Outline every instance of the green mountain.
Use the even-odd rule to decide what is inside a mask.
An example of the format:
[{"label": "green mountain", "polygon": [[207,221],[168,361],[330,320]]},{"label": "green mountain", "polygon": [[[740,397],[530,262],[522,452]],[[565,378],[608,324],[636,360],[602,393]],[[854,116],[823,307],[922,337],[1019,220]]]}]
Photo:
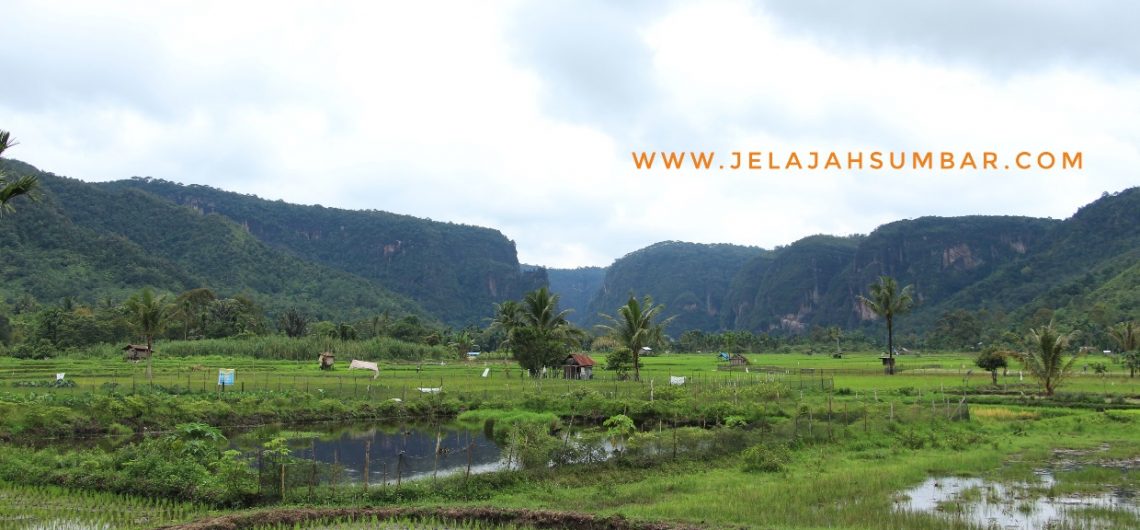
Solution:
[{"label": "green mountain", "polygon": [[946,313],[962,310],[1005,318],[1007,323],[1020,325],[1052,315],[1099,336],[1107,325],[1140,316],[1140,187],[1105,195],[1065,220],[1004,216],[926,217],[889,223],[862,237],[811,236],[773,250],[671,242],[660,243],[632,253],[615,261],[588,307],[591,314],[600,310],[612,313],[630,292],[650,295],[668,307],[666,313],[678,315],[669,333],[692,329],[705,331],[746,330],[756,332],[801,333],[815,326],[839,326],[846,329],[881,327],[881,322],[863,310],[857,299],[880,274],[893,276],[903,285],[913,285],[918,304],[905,318],[904,328],[911,333],[931,332]]},{"label": "green mountain", "polygon": [[982,280],[957,292],[943,305],[963,307],[975,306],[996,308],[1013,313],[1018,318],[1026,319],[1039,311],[1080,312],[1095,311],[1097,317],[1109,323],[1140,317],[1140,194],[1140,188],[1131,188],[1114,194],[1104,194],[1100,199],[1081,208],[1071,217],[1061,222],[1056,222],[1043,239],[1038,252],[1029,253],[1022,261],[1003,267]]},{"label": "green mountain", "polygon": [[146,286],[174,293],[205,286],[224,296],[246,295],[272,314],[294,305],[311,317],[347,320],[388,312],[391,316],[412,315],[434,320],[420,305],[365,278],[300,258],[257,239],[246,228],[225,217],[179,206],[161,197],[132,187],[88,183],[43,172],[25,164],[8,160],[0,162],[12,173],[35,175],[40,179],[39,203],[27,203],[0,224],[0,277],[4,281],[0,295],[10,304],[27,297],[53,304],[66,297],[90,304],[106,299],[118,301]]},{"label": "green mountain", "polygon": [[762,249],[728,244],[701,244],[669,241],[655,244],[627,255],[617,260],[607,269],[603,283],[588,305],[588,324],[597,323],[597,313],[615,314],[618,307],[625,304],[631,294],[640,298],[647,294],[652,295],[654,302],[665,305],[664,314],[675,317],[666,332],[675,336],[688,329],[716,330],[722,327],[721,321],[729,311],[726,298],[735,276],[747,262],[765,253]]},{"label": "green mountain", "polygon": [[216,214],[230,221],[256,239],[284,253],[362,278],[414,301],[441,320],[457,327],[470,324],[482,325],[491,316],[494,303],[507,299],[519,299],[525,292],[546,284],[545,269],[522,271],[518,262],[515,245],[497,230],[459,224],[439,222],[374,210],[356,211],[271,201],[199,185],[184,185],[157,179],[135,178],[96,185],[109,190],[145,192],[204,215]]},{"label": "green mountain", "polygon": [[[843,273],[839,275],[823,300],[821,311],[813,323],[852,327],[870,318],[857,303],[857,296],[866,293],[868,286],[880,275],[891,275],[903,285],[914,285],[917,304],[909,318],[913,327],[926,328],[933,325],[942,311],[964,307],[956,304],[942,304],[949,298],[1011,265],[1015,266],[1045,248],[1048,232],[1061,223],[1046,219],[1003,216],[965,216],[951,218],[927,217],[890,223],[879,227],[860,242]],[[967,309],[975,310],[979,307],[971,305]]]},{"label": "green mountain", "polygon": [[855,237],[843,238],[832,236],[817,235],[805,238],[774,252],[761,275],[753,279],[755,286],[740,293],[740,297],[752,297],[751,307],[736,320],[740,328],[752,330],[783,329],[794,332],[804,331],[807,325],[822,308],[835,280],[850,264],[863,238]]},{"label": "green mountain", "polygon": [[521,298],[525,292],[548,283],[579,326],[588,327],[598,322],[598,313],[612,314],[631,295],[651,295],[674,319],[667,332],[737,330],[795,334],[820,326],[875,330],[882,326],[856,300],[879,275],[886,274],[913,286],[919,303],[905,319],[903,333],[922,333],[938,327],[944,315],[965,310],[1016,327],[1054,317],[1101,338],[1107,325],[1140,316],[1140,187],[1104,195],[1063,221],[1005,216],[926,217],[889,223],[861,237],[812,236],[772,250],[725,244],[701,244],[667,241],[627,254],[606,268],[548,269],[518,264],[514,243],[496,230],[421,219],[379,211],[355,211],[289,204],[216,189],[142,178],[93,184],[44,173],[18,161],[2,160],[0,166],[15,174],[35,174],[42,180],[41,202],[19,204],[17,213],[0,221],[0,297],[10,305],[31,297],[52,304],[68,297],[92,304],[105,299],[121,300],[145,285],[173,293],[206,286],[225,296],[245,294],[273,314],[293,305],[318,319],[351,320],[387,312],[394,316],[409,314],[458,326],[484,323],[498,301]]},{"label": "green mountain", "polygon": [[245,294],[273,313],[293,305],[313,316],[342,319],[359,318],[383,312],[428,316],[417,304],[360,277],[294,257],[254,238],[240,226],[219,215],[205,215],[142,191],[96,185],[37,171],[25,165],[18,172],[37,175],[41,183],[41,202],[26,206],[0,224],[0,244],[6,257],[0,265],[5,297],[12,299],[25,292],[40,300],[54,302],[66,296],[91,303],[106,297],[119,300],[145,286],[175,293],[204,286],[226,295]]},{"label": "green mountain", "polygon": [[547,274],[550,290],[560,296],[560,309],[568,309],[572,311],[568,316],[568,320],[577,325],[584,326],[593,321],[594,317],[589,311],[589,303],[602,286],[606,273],[606,268],[598,267],[582,267],[573,269],[547,269]]}]

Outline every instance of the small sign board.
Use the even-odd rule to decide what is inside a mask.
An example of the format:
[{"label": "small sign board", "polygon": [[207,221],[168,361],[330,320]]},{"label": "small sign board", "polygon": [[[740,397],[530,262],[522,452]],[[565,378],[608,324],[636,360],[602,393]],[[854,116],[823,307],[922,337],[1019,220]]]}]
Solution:
[{"label": "small sign board", "polygon": [[234,385],[235,371],[234,369],[219,369],[218,378],[218,385],[225,386],[230,386]]}]

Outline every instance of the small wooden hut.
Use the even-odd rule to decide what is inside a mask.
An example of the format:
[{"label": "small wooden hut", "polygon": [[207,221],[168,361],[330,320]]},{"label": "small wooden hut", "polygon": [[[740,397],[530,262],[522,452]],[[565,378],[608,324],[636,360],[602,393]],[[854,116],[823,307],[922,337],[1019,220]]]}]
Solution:
[{"label": "small wooden hut", "polygon": [[890,356],[880,356],[884,369],[884,373],[889,375],[894,373],[895,369],[895,358]]},{"label": "small wooden hut", "polygon": [[335,354],[328,352],[324,352],[319,354],[319,366],[321,370],[332,370],[335,360]]},{"label": "small wooden hut", "polygon": [[592,370],[596,363],[592,358],[585,354],[569,354],[564,362],[564,379],[592,379]]},{"label": "small wooden hut", "polygon": [[732,367],[742,366],[746,366],[750,364],[746,357],[739,353],[734,353],[728,360],[728,365]]},{"label": "small wooden hut", "polygon": [[137,362],[149,359],[153,353],[152,349],[146,345],[129,344],[122,349],[125,353],[125,360],[133,362]]}]

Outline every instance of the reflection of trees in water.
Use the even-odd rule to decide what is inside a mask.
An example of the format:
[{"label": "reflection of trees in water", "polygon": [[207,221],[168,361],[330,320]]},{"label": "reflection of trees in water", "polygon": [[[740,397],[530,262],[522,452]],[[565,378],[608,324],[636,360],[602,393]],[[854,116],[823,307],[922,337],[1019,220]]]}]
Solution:
[{"label": "reflection of trees in water", "polygon": [[346,477],[351,481],[360,481],[365,465],[366,441],[371,441],[368,466],[371,482],[380,483],[386,477],[389,482],[396,482],[397,465],[404,480],[430,476],[436,472],[443,474],[466,470],[469,444],[471,445],[471,464],[473,472],[493,471],[502,467],[502,453],[499,447],[481,431],[450,428],[439,429],[439,450],[437,455],[437,429],[430,427],[407,427],[393,431],[373,430],[363,433],[344,430],[339,437],[315,441],[313,450],[307,447],[295,449],[295,457],[311,459],[314,451],[318,462],[331,464],[335,462],[344,467]]}]

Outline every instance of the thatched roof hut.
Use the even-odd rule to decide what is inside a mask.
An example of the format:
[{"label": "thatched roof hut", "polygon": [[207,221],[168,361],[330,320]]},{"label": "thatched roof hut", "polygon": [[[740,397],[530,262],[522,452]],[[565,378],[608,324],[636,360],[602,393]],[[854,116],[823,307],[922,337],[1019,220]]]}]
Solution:
[{"label": "thatched roof hut", "polygon": [[149,359],[153,353],[152,349],[146,345],[129,344],[121,349],[125,352],[125,360],[136,362]]},{"label": "thatched roof hut", "polygon": [[319,366],[321,370],[331,370],[335,361],[335,354],[328,352],[323,352],[319,354]]}]

